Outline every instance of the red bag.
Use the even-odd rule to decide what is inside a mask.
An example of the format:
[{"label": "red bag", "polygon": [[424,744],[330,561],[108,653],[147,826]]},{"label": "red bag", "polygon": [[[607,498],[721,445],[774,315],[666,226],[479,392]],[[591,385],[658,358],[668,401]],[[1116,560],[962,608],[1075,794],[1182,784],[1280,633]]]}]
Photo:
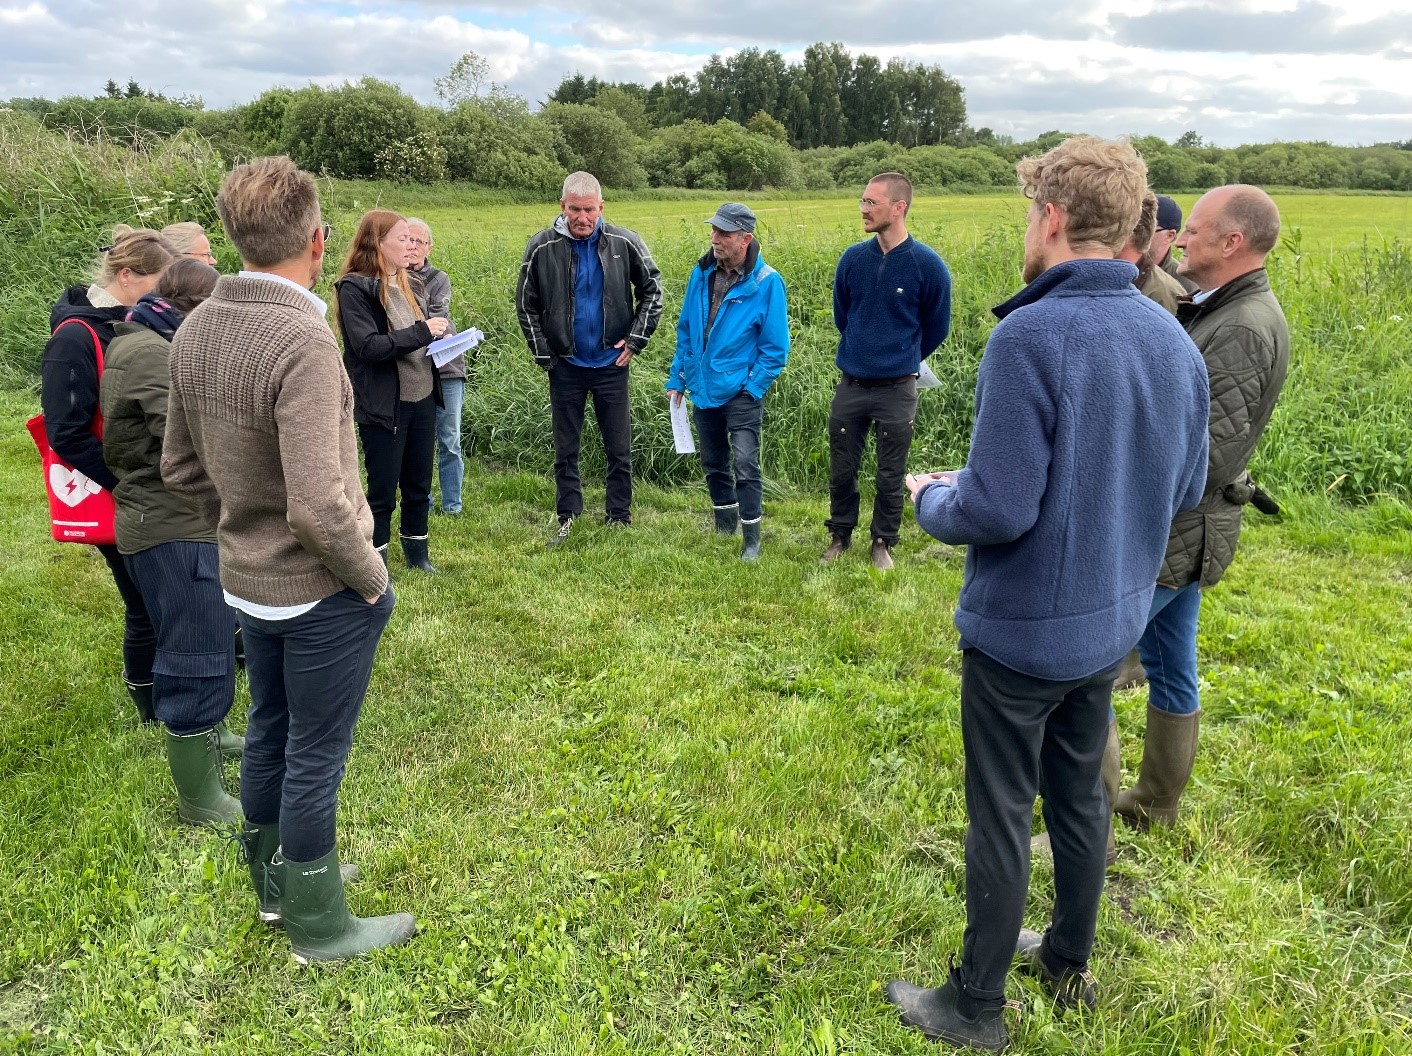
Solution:
[{"label": "red bag", "polygon": [[[115,503],[112,494],[55,454],[49,444],[42,413],[28,420],[27,427],[40,453],[48,498],[53,540],[99,545],[115,543]],[[93,339],[98,374],[100,379],[104,368],[102,344],[95,330],[83,319],[67,319],[55,331],[73,321],[87,328]],[[92,430],[101,441],[103,426],[101,405],[95,411]]]}]

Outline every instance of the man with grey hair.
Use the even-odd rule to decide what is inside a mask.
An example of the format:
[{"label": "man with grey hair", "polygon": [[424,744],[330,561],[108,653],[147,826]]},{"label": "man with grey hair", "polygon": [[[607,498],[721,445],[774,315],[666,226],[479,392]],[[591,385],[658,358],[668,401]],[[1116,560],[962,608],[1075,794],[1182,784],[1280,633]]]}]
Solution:
[{"label": "man with grey hair", "polygon": [[[439,368],[444,404],[436,408],[435,422],[437,462],[441,511],[452,516],[461,514],[464,467],[461,446],[462,412],[467,373],[464,353],[460,354]],[[442,317],[448,324],[443,336],[455,335],[457,329],[449,314],[451,294],[450,280],[444,271],[430,264],[428,259],[434,243],[429,225],[421,218],[407,217],[406,222],[410,230],[412,251],[407,268],[415,294],[425,317]]]},{"label": "man with grey hair", "polygon": [[659,271],[642,239],[629,229],[603,223],[601,186],[590,172],[574,172],[565,179],[560,200],[561,212],[551,227],[533,236],[527,244],[516,288],[516,308],[520,324],[534,361],[548,374],[555,454],[557,530],[546,545],[562,545],[583,508],[579,456],[586,398],[590,393],[607,460],[605,487],[605,521],[610,525],[628,525],[631,520],[631,431],[628,370],[632,357],[644,348],[659,322],[663,303]]},{"label": "man with grey hair", "polygon": [[1139,826],[1173,824],[1193,767],[1198,742],[1200,709],[1197,668],[1197,624],[1202,592],[1219,581],[1235,556],[1245,504],[1270,513],[1278,508],[1254,483],[1245,468],[1271,416],[1286,376],[1289,352],[1288,328],[1263,263],[1278,241],[1280,222],[1277,206],[1265,191],[1250,185],[1228,185],[1208,191],[1195,205],[1176,244],[1183,250],[1178,271],[1200,289],[1178,308],[1178,318],[1207,363],[1211,394],[1209,464],[1201,503],[1174,518],[1149,618],[1137,648],[1148,677],[1149,704],[1142,762],[1137,784],[1118,795],[1115,811]]}]

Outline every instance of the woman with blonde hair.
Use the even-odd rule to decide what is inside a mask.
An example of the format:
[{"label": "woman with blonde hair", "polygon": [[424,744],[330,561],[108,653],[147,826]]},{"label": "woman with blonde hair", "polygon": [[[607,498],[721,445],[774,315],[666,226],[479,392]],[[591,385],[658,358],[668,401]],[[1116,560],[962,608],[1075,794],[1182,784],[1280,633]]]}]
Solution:
[{"label": "woman with blonde hair", "polygon": [[193,220],[168,224],[161,232],[162,237],[170,244],[178,255],[199,261],[213,267],[216,263],[216,257],[212,254],[209,238],[201,225]]},{"label": "woman with blonde hair", "polygon": [[[91,282],[66,289],[50,313],[51,338],[45,346],[41,363],[41,399],[48,442],[57,455],[101,487],[111,491],[118,482],[104,462],[101,438],[94,428],[99,416],[99,359],[131,306],[152,289],[176,254],[158,232],[119,225],[113,229],[112,243],[103,248]],[[125,607],[122,677],[143,724],[155,721],[152,700],[152,668],[155,652],[155,632],[141,595],[127,571],[115,544],[96,547],[109,567]]]},{"label": "woman with blonde hair", "polygon": [[240,819],[240,805],[223,787],[222,754],[242,751],[244,740],[227,732],[223,724],[235,696],[233,635],[236,617],[224,600],[219,575],[216,535],[190,498],[166,488],[161,476],[161,461],[170,385],[169,362],[171,339],[188,314],[211,294],[218,276],[214,268],[197,260],[182,257],[165,270],[154,291],[140,298],[115,331],[100,386],[104,423],[103,458],[115,476],[116,544],[131,578],[139,588],[156,632],[153,697],[155,716],[165,726],[168,763],[177,794],[178,816],[188,824],[224,824]]},{"label": "woman with blonde hair", "polygon": [[428,557],[428,529],[435,434],[435,412],[443,403],[439,376],[425,350],[428,344],[445,333],[449,322],[441,317],[424,318],[407,276],[407,266],[413,254],[412,235],[404,217],[388,210],[373,210],[363,215],[335,284],[338,323],[344,346],[344,362],[354,390],[354,416],[364,449],[368,502],[374,518],[373,544],[387,561],[392,512],[401,490],[400,538],[408,568],[435,573]]}]

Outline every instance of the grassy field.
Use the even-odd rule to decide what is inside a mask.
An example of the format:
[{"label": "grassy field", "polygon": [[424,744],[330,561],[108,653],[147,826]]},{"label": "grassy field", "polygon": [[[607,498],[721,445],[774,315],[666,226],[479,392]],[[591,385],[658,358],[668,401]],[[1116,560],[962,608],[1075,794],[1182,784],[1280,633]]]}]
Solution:
[{"label": "grassy field", "polygon": [[[340,817],[344,854],[365,870],[350,894],[355,912],[415,911],[423,931],[409,946],[346,965],[297,970],[282,936],[257,925],[244,871],[226,838],[177,825],[159,736],[137,727],[119,681],[120,607],[105,567],[88,549],[47,543],[36,455],[19,424],[38,404],[21,385],[0,395],[0,588],[0,969],[0,1053],[307,1053],[802,1054],[936,1052],[881,1003],[880,984],[897,975],[938,980],[964,929],[962,764],[952,612],[963,556],[905,525],[894,575],[872,574],[861,551],[823,569],[822,429],[833,359],[827,290],[839,249],[859,236],[850,199],[756,200],[767,254],[789,281],[794,352],[767,409],[765,558],[742,567],[735,543],[712,537],[698,462],[667,451],[661,394],[677,303],[715,200],[610,203],[609,216],[648,235],[667,279],[665,325],[633,370],[637,519],[626,533],[584,524],[559,552],[542,548],[553,522],[545,392],[519,337],[509,296],[524,239],[554,215],[549,205],[419,208],[413,192],[335,184],[329,210],[342,231],[376,198],[432,221],[457,292],[457,317],[488,332],[466,409],[473,460],[464,518],[432,520],[437,579],[395,574],[398,607],[383,643],[345,784]],[[1017,1054],[1412,1054],[1412,635],[1411,198],[1280,196],[1290,236],[1271,268],[1295,336],[1290,382],[1256,465],[1286,507],[1281,520],[1251,516],[1235,568],[1205,602],[1200,641],[1205,719],[1189,809],[1173,832],[1121,833],[1094,954],[1104,1000],[1096,1015],[1059,1019],[1030,982],[1011,981]],[[964,458],[975,369],[995,304],[1017,286],[1019,197],[919,200],[914,230],[944,251],[956,278],[955,330],[939,358],[945,386],[924,396],[913,468],[942,468]],[[1139,761],[1144,695],[1117,697],[1128,779]],[[1042,925],[1052,876],[1037,866],[1027,924]],[[602,503],[596,439],[585,444],[590,514]]]},{"label": "grassy field", "polygon": [[[118,680],[119,608],[105,568],[88,549],[45,543],[34,454],[19,431],[0,437],[0,588],[7,598],[0,665],[0,891],[0,1052],[244,1053],[295,1048],[310,1053],[922,1053],[936,1050],[897,1024],[878,987],[895,974],[938,979],[964,928],[958,663],[950,621],[963,555],[905,528],[894,575],[872,574],[859,553],[827,570],[817,565],[825,503],[794,493],[768,502],[764,560],[750,568],[708,530],[705,490],[640,488],[636,526],[614,534],[586,525],[563,550],[546,552],[553,487],[544,476],[471,472],[465,518],[433,520],[436,580],[397,573],[398,608],[383,645],[345,784],[340,819],[345,855],[365,870],[350,896],[356,911],[414,910],[423,930],[411,945],[342,966],[297,970],[281,935],[256,925],[244,871],[226,838],[177,825],[158,736],[135,725]],[[1412,1051],[1412,869],[1405,848],[1412,829],[1412,513],[1394,502],[1349,511],[1320,498],[1296,498],[1283,521],[1253,520],[1233,573],[1210,595],[1201,627],[1205,729],[1188,811],[1174,832],[1119,835],[1122,852],[1102,908],[1094,967],[1105,989],[1098,1014],[1058,1020],[1033,984],[1011,981],[1024,1010],[1010,1019],[1015,1053],[1395,1053]],[[1144,699],[1137,691],[1117,697],[1129,777],[1137,763]],[[1043,923],[1051,876],[1037,866],[1028,923]],[[0,395],[6,421],[28,413],[27,396]]]}]

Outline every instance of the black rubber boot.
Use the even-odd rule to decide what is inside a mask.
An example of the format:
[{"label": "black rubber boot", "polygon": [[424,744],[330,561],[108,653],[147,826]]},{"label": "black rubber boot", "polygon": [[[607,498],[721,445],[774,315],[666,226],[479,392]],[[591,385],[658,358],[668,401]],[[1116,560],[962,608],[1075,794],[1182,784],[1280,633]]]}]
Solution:
[{"label": "black rubber boot", "polygon": [[736,532],[739,522],[739,508],[738,503],[723,507],[713,507],[716,534],[732,535]]},{"label": "black rubber boot", "polygon": [[754,562],[759,559],[761,547],[761,521],[758,519],[752,522],[741,521],[740,525],[743,542],[741,556],[741,560],[745,562]]},{"label": "black rubber boot", "polygon": [[428,555],[429,543],[427,536],[417,538],[401,536],[401,543],[408,568],[431,574],[438,573],[438,569],[430,563]]},{"label": "black rubber boot", "polygon": [[336,849],[316,861],[307,863],[288,862],[277,851],[269,872],[275,881],[285,926],[296,960],[303,965],[312,961],[348,959],[375,949],[407,943],[417,932],[415,919],[409,912],[366,918],[355,917],[347,907]]},{"label": "black rubber boot", "polygon": [[151,681],[144,683],[130,682],[124,674],[123,681],[127,691],[135,706],[140,722],[144,725],[150,725],[156,723],[156,719],[153,700],[153,685]]}]

